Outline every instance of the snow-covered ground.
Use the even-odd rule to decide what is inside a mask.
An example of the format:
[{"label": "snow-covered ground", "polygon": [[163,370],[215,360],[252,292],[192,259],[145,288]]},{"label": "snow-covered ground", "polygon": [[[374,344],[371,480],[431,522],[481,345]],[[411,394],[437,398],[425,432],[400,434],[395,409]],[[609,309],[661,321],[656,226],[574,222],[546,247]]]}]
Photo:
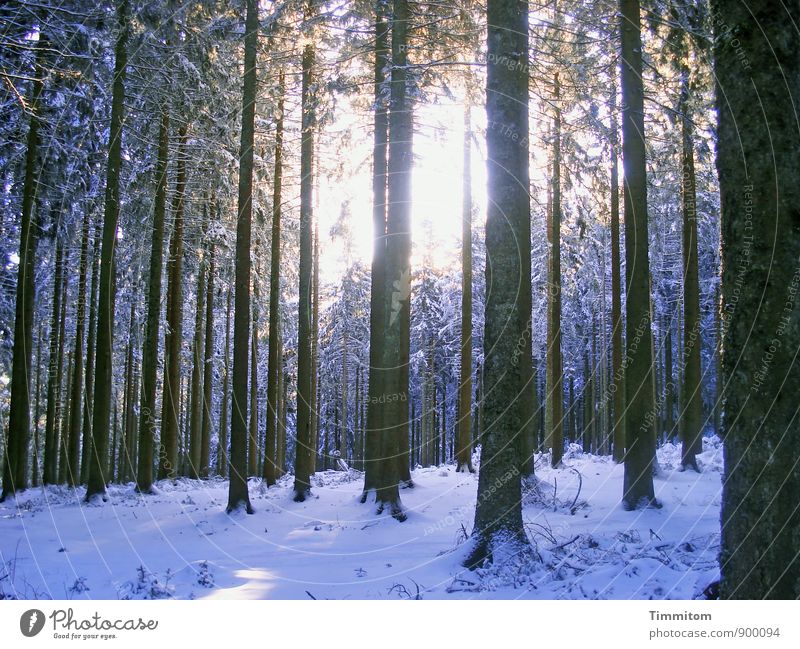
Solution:
[{"label": "snow-covered ground", "polygon": [[523,516],[535,555],[474,573],[461,568],[465,537],[472,529],[478,476],[457,474],[451,465],[414,471],[415,488],[401,491],[408,521],[400,523],[387,516],[375,517],[375,506],[359,504],[362,476],[355,471],[317,473],[313,480],[313,497],[303,504],[292,503],[289,477],[267,491],[257,480],[250,485],[254,515],[224,513],[228,489],[225,480],[160,482],[158,496],[139,497],[131,485],[110,487],[108,503],[97,506],[82,505],[83,490],[61,488],[33,489],[0,506],[0,597],[92,599],[173,597],[177,598],[384,599],[411,598],[604,598],[608,599],[695,598],[718,576],[721,447],[715,438],[704,440],[703,473],[679,472],[679,448],[668,444],[659,450],[660,473],[654,482],[663,509],[625,513],[620,504],[623,469],[606,458],[583,455],[576,446],[566,454],[562,470],[547,469],[545,458],[537,464],[538,483],[526,489]]}]

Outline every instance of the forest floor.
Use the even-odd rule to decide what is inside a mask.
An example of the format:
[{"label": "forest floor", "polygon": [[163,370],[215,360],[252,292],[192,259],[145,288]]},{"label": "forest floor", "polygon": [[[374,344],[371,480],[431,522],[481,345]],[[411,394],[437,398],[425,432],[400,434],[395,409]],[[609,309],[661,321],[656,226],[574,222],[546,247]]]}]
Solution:
[{"label": "forest floor", "polygon": [[363,476],[358,472],[318,472],[312,480],[313,497],[303,504],[292,503],[289,476],[267,491],[258,480],[249,484],[255,515],[224,513],[228,486],[225,480],[160,482],[158,495],[143,497],[134,492],[133,485],[111,486],[105,505],[82,505],[83,490],[62,487],[34,488],[0,505],[0,597],[75,599],[185,598],[332,599],[462,598],[625,599],[697,598],[718,576],[722,448],[717,438],[704,439],[703,473],[680,472],[680,448],[669,444],[658,449],[660,471],[654,482],[663,508],[626,513],[620,505],[623,469],[608,458],[585,455],[574,445],[565,456],[563,469],[551,470],[542,457],[536,467],[538,480],[525,488],[523,518],[534,552],[523,559],[508,556],[502,565],[470,573],[459,565],[466,551],[465,536],[472,529],[478,476],[458,474],[452,465],[414,471],[415,487],[401,492],[408,515],[406,523],[375,515],[375,505],[359,503]]}]

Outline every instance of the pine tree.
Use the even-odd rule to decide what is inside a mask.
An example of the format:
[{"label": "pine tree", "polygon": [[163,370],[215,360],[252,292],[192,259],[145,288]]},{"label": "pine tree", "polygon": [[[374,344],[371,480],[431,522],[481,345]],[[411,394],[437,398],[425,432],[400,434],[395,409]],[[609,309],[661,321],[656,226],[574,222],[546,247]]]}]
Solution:
[{"label": "pine tree", "polygon": [[125,92],[125,78],[127,62],[127,42],[129,33],[128,0],[119,0],[117,7],[118,32],[116,41],[111,121],[109,135],[109,147],[100,267],[96,350],[92,432],[92,448],[89,459],[88,485],[86,495],[87,503],[97,496],[105,497],[109,469],[107,457],[112,386],[113,329],[116,281],[115,251],[120,205],[120,170],[122,159],[121,153]]},{"label": "pine tree", "polygon": [[251,311],[250,302],[251,264],[250,260],[251,244],[254,148],[256,84],[257,80],[256,59],[258,40],[258,0],[246,0],[246,10],[241,138],[239,162],[239,170],[235,280],[233,376],[232,417],[230,436],[230,471],[229,494],[227,509],[229,513],[243,507],[248,514],[253,514],[247,486],[247,417],[248,371]]},{"label": "pine tree", "polygon": [[653,477],[655,454],[655,438],[651,419],[655,411],[653,374],[649,259],[648,249],[647,190],[642,71],[642,49],[639,0],[620,0],[622,118],[624,185],[624,200],[627,285],[626,316],[626,447],[623,496],[624,508],[631,510],[646,505],[658,505],[654,494]]},{"label": "pine tree", "polygon": [[530,233],[528,115],[528,4],[517,0],[488,0],[487,78],[486,97],[487,127],[488,208],[486,226],[486,287],[484,338],[485,359],[483,367],[485,390],[482,395],[486,428],[481,429],[482,452],[475,519],[471,540],[472,546],[465,565],[474,567],[486,560],[492,561],[498,551],[513,553],[529,545],[522,525],[520,464],[517,438],[524,425],[520,400],[525,398],[525,384],[516,349],[525,334],[525,323],[530,314],[521,312],[519,295],[526,285],[524,256],[529,254]]},{"label": "pine tree", "polygon": [[800,5],[797,1],[780,5],[748,5],[737,0],[713,0],[714,23],[721,28],[714,45],[714,70],[717,83],[718,149],[717,168],[720,182],[722,213],[722,286],[724,407],[723,426],[725,467],[722,482],[721,597],[728,599],[796,599],[800,594],[800,509],[797,501],[800,485],[797,458],[800,435],[797,420],[800,367],[796,359],[800,345],[800,301],[797,294],[800,285],[798,219],[800,200],[800,136],[794,116],[800,91],[800,51],[795,26],[800,18]]}]

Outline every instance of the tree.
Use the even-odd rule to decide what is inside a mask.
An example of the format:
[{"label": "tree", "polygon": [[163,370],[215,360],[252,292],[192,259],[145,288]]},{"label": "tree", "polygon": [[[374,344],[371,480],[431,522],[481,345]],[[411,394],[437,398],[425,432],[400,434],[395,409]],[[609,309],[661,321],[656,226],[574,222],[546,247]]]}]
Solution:
[{"label": "tree", "polygon": [[563,453],[564,440],[563,429],[563,374],[561,340],[561,220],[561,120],[559,75],[555,72],[553,84],[554,117],[553,128],[553,148],[551,200],[549,234],[550,245],[548,298],[548,325],[547,358],[548,365],[547,404],[549,424],[547,432],[549,443],[544,444],[551,449],[551,465],[555,468],[560,466]]},{"label": "tree", "polygon": [[721,554],[721,597],[728,599],[796,599],[800,594],[800,510],[796,499],[800,489],[797,455],[800,433],[797,424],[800,371],[797,356],[800,345],[800,303],[798,299],[800,246],[798,210],[800,203],[800,132],[794,117],[800,90],[800,50],[794,27],[800,18],[800,6],[796,1],[782,6],[754,6],[735,0],[713,0],[714,23],[719,29],[714,47],[714,70],[717,81],[718,153],[717,163],[722,205],[723,420],[724,460]]},{"label": "tree", "polygon": [[522,551],[529,545],[522,525],[519,435],[525,425],[521,401],[526,398],[526,384],[517,349],[518,342],[525,336],[529,313],[523,313],[519,296],[526,286],[524,255],[529,255],[530,228],[528,114],[528,3],[516,0],[488,0],[487,83],[486,89],[488,200],[486,227],[486,287],[484,338],[485,359],[483,367],[485,428],[481,430],[482,450],[476,511],[470,550],[464,565],[475,568],[486,560],[493,561],[496,553]]},{"label": "tree", "polygon": [[248,371],[251,311],[250,303],[251,239],[256,87],[257,78],[256,59],[259,20],[257,0],[246,0],[246,11],[243,88],[242,93],[242,117],[239,168],[237,230],[235,254],[235,287],[232,416],[231,420],[228,513],[242,508],[249,514],[253,513],[247,486],[247,427]]},{"label": "tree", "polygon": [[626,319],[626,420],[626,450],[624,470],[623,503],[627,510],[657,504],[652,480],[655,460],[655,439],[652,422],[655,411],[653,378],[650,284],[648,248],[647,191],[642,69],[642,49],[639,0],[620,0],[622,118],[624,185],[624,209],[627,282]]},{"label": "tree", "polygon": [[462,174],[462,249],[461,253],[462,273],[461,344],[460,361],[460,373],[458,411],[458,440],[456,445],[457,471],[473,473],[471,433],[472,409],[472,245],[472,217],[471,146],[472,132],[470,110],[467,105],[464,115],[463,169]]},{"label": "tree", "polygon": [[[301,105],[302,115],[301,138],[301,178],[299,289],[298,357],[297,392],[297,426],[295,460],[294,501],[303,502],[310,493],[310,474],[312,467],[313,442],[311,408],[311,393],[314,386],[311,358],[313,244],[312,240],[313,202],[313,179],[314,137],[316,122],[312,84],[314,80],[315,48],[311,42],[307,42],[302,53],[302,90]],[[313,8],[313,0],[309,0],[306,9],[305,20],[309,19]]]},{"label": "tree", "polygon": [[127,43],[129,31],[127,0],[119,0],[117,7],[117,18],[118,30],[116,43],[108,158],[99,283],[98,311],[92,433],[92,450],[90,454],[86,502],[90,501],[97,496],[105,497],[108,474],[108,447],[112,383],[113,332],[116,280],[115,251],[120,205],[120,170],[122,159],[121,154],[125,91],[125,77],[127,62]]},{"label": "tree", "polygon": [[269,332],[266,427],[265,440],[266,449],[263,470],[263,476],[268,486],[275,484],[278,472],[277,462],[277,437],[278,415],[277,403],[280,396],[278,390],[279,377],[282,372],[282,360],[280,356],[280,281],[283,160],[284,110],[285,76],[281,69],[279,80],[274,157],[271,241],[270,289],[269,300]]},{"label": "tree", "polygon": [[167,265],[167,291],[164,371],[160,447],[159,452],[158,479],[173,479],[178,476],[179,466],[180,405],[181,379],[180,373],[181,357],[183,313],[183,255],[184,217],[187,177],[186,173],[188,128],[182,123],[178,131],[178,147],[176,157],[175,189],[172,206],[173,222]]},{"label": "tree", "polygon": [[699,280],[697,208],[693,134],[691,116],[689,112],[689,70],[686,64],[681,72],[681,88],[680,111],[682,151],[683,268],[684,272],[683,293],[684,315],[684,333],[682,397],[682,467],[690,467],[699,472],[696,455],[702,451],[702,433],[703,425],[701,375],[701,340],[700,287]]},{"label": "tree", "polygon": [[45,37],[41,36],[37,45],[36,62],[31,102],[31,113],[27,139],[17,282],[14,327],[13,374],[7,448],[4,458],[1,502],[10,495],[27,488],[28,462],[28,450],[30,438],[30,411],[31,355],[33,343],[33,321],[34,315],[36,250],[39,237],[39,225],[33,215],[38,185],[37,176],[40,117],[40,100],[43,88],[44,63],[43,58],[47,46]]},{"label": "tree", "polygon": [[153,451],[156,426],[156,393],[158,362],[158,347],[161,298],[163,251],[165,224],[168,156],[169,152],[169,111],[165,102],[161,104],[156,171],[156,189],[153,216],[147,299],[147,310],[142,357],[142,388],[139,419],[139,460],[137,470],[137,491],[144,494],[152,493],[154,460]]}]

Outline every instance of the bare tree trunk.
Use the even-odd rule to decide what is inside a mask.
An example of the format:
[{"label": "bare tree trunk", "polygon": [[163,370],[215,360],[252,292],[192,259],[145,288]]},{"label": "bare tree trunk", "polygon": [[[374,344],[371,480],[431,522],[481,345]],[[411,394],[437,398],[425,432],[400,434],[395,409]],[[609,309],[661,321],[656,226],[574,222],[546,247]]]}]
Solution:
[{"label": "bare tree trunk", "polygon": [[162,406],[162,418],[158,473],[159,479],[174,479],[180,470],[178,449],[180,430],[180,411],[179,407],[181,378],[180,377],[183,313],[182,269],[183,265],[184,210],[186,186],[186,161],[187,129],[185,124],[179,127],[175,190],[172,209],[174,219],[167,265],[167,292],[164,374]]},{"label": "bare tree trunk", "polygon": [[380,400],[384,393],[382,357],[384,345],[384,296],[387,291],[384,271],[386,239],[388,125],[389,115],[386,83],[387,79],[386,72],[390,63],[389,34],[385,0],[375,0],[374,100],[375,104],[372,177],[373,191],[372,221],[373,225],[373,254],[371,266],[370,311],[370,344],[365,451],[365,478],[362,502],[366,502],[368,493],[377,489],[380,482],[381,460],[381,440],[384,433],[384,407]]},{"label": "bare tree trunk", "polygon": [[247,513],[253,513],[247,485],[247,392],[251,310],[250,306],[252,206],[256,91],[257,78],[256,59],[258,40],[258,4],[256,0],[246,0],[246,26],[244,56],[244,68],[238,197],[235,284],[233,383],[229,495],[227,509],[228,513],[243,507]]},{"label": "bare tree trunk", "polygon": [[464,116],[463,167],[462,174],[462,285],[461,334],[460,371],[458,403],[458,440],[456,446],[457,472],[475,473],[471,459],[472,452],[471,427],[472,395],[472,220],[471,143],[472,134],[470,108],[466,105]]},{"label": "bare tree trunk", "polygon": [[153,453],[156,425],[156,392],[158,361],[158,348],[161,299],[163,251],[165,222],[168,156],[169,152],[169,112],[166,105],[162,103],[156,171],[156,189],[153,218],[145,332],[142,355],[142,389],[139,428],[139,457],[136,490],[141,493],[152,493],[154,454]]},{"label": "bare tree trunk", "polygon": [[85,390],[82,430],[83,444],[81,454],[81,483],[86,483],[88,479],[89,463],[92,445],[92,426],[94,391],[94,368],[96,347],[97,313],[99,286],[101,225],[99,218],[95,225],[95,230],[93,238],[92,271],[91,287],[89,297],[90,301],[88,319],[88,327],[86,353]]},{"label": "bare tree trunk", "polygon": [[8,496],[25,489],[28,483],[28,450],[30,438],[30,409],[31,357],[33,342],[34,305],[36,290],[35,280],[36,254],[40,231],[34,211],[38,186],[37,176],[40,118],[40,98],[43,90],[44,62],[47,40],[41,33],[36,50],[36,60],[30,108],[30,118],[25,163],[15,308],[14,341],[12,360],[11,402],[9,416],[8,441],[3,463],[3,481],[0,501],[4,501]]},{"label": "bare tree trunk", "polygon": [[484,347],[486,354],[483,370],[486,391],[481,393],[488,427],[482,430],[482,451],[475,519],[466,566],[475,567],[494,559],[495,550],[507,553],[523,552],[529,545],[522,524],[520,458],[518,435],[525,425],[525,409],[520,402],[530,384],[518,357],[517,344],[526,337],[530,311],[525,309],[519,294],[530,289],[530,275],[524,276],[530,261],[530,234],[528,116],[528,3],[515,0],[487,0],[487,134],[488,210],[486,224],[486,285],[493,288],[486,293]]},{"label": "bare tree trunk", "polygon": [[279,469],[276,465],[277,455],[278,402],[280,395],[278,388],[282,371],[282,359],[280,355],[280,281],[282,194],[284,110],[285,77],[282,69],[279,76],[279,90],[275,142],[273,182],[273,203],[271,237],[271,255],[269,313],[269,335],[266,424],[265,442],[266,446],[263,477],[268,487],[275,484]]},{"label": "bare tree trunk", "polygon": [[[295,463],[294,502],[303,502],[310,494],[310,475],[312,468],[313,440],[310,401],[314,384],[311,354],[312,318],[313,240],[313,173],[314,135],[316,123],[312,85],[314,80],[315,49],[313,43],[306,43],[302,58],[302,117],[301,162],[300,252],[299,285],[298,364],[297,389],[297,421]],[[310,17],[306,12],[306,20]]]},{"label": "bare tree trunk", "polygon": [[223,477],[227,477],[229,464],[228,457],[229,417],[230,389],[230,352],[231,344],[230,325],[232,306],[232,292],[229,285],[227,292],[225,336],[225,341],[223,367],[223,379],[218,439],[217,460],[217,473]]},{"label": "bare tree trunk", "polygon": [[43,484],[56,484],[58,480],[58,456],[59,450],[57,430],[59,390],[59,320],[61,309],[62,290],[64,271],[63,243],[57,230],[55,244],[55,271],[54,278],[48,368],[47,402],[45,432],[44,467]]},{"label": "bare tree trunk", "polygon": [[622,125],[623,145],[625,230],[627,282],[626,319],[626,433],[627,437],[623,495],[623,504],[628,511],[643,506],[657,506],[653,484],[653,475],[655,456],[655,441],[650,417],[654,411],[654,404],[650,284],[648,241],[647,192],[642,69],[642,50],[639,0],[620,0],[620,12],[623,119]]},{"label": "bare tree trunk", "polygon": [[192,346],[192,353],[193,357],[190,394],[189,447],[189,476],[195,479],[199,479],[201,475],[202,433],[204,394],[203,386],[205,354],[204,332],[205,300],[207,291],[206,286],[206,261],[203,253],[204,241],[208,225],[208,205],[204,204],[203,209],[204,213],[201,231],[198,237],[197,246],[199,253],[196,294],[195,322]]},{"label": "bare tree trunk", "polygon": [[[316,469],[316,462],[319,427],[318,405],[319,399],[319,373],[318,350],[319,328],[319,231],[318,220],[315,219],[314,227],[312,290],[312,320],[311,329],[312,333],[311,342],[312,391],[310,400],[311,432],[312,440],[310,458],[310,474],[314,473]],[[318,193],[315,198],[315,204],[318,203]]]},{"label": "bare tree trunk", "polygon": [[[209,478],[210,452],[210,435],[213,400],[213,367],[214,345],[214,282],[216,270],[214,243],[210,239],[207,243],[208,257],[208,265],[206,286],[206,304],[203,367],[203,392],[202,419],[200,439],[200,460],[199,473],[201,478]],[[217,210],[217,222],[219,222],[219,214]]]}]

